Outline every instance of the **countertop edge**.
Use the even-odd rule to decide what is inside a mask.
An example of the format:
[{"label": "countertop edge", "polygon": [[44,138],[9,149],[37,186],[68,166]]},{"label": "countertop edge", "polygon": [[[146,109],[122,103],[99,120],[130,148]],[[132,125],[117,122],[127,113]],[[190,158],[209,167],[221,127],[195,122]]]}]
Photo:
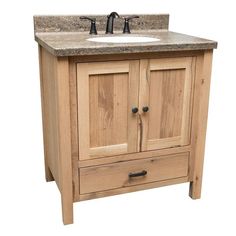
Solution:
[{"label": "countertop edge", "polygon": [[[57,51],[59,50],[56,50],[51,47],[35,35],[34,37],[36,42],[41,46],[47,50],[49,52],[55,56],[58,56],[57,53],[58,55]],[[60,49],[59,51],[61,51]]]},{"label": "countertop edge", "polygon": [[[90,48],[89,50],[86,48],[77,48],[79,49],[71,48],[67,48],[66,51],[63,48],[57,49],[51,47],[35,35],[35,41],[37,42],[48,51],[55,56],[59,57],[76,56],[82,56],[97,55],[108,54],[106,55],[113,54],[123,54],[140,53],[157,52],[180,51],[184,51],[209,50],[216,49],[217,47],[217,42],[215,41],[211,41],[202,43],[192,44],[178,44],[152,45],[148,45],[140,47],[141,46],[135,46],[129,47],[131,46],[124,46],[122,51],[119,46],[117,47],[112,48],[108,47],[98,48]],[[137,50],[134,49],[137,47]]]}]

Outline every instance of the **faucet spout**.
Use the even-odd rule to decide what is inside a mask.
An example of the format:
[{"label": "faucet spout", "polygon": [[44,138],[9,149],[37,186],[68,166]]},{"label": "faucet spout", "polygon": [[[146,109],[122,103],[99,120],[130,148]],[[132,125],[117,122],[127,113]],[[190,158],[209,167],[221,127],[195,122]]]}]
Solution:
[{"label": "faucet spout", "polygon": [[110,15],[107,16],[107,21],[106,30],[106,34],[113,34],[113,28],[114,18],[118,18],[120,17],[118,13],[116,12],[111,12]]}]

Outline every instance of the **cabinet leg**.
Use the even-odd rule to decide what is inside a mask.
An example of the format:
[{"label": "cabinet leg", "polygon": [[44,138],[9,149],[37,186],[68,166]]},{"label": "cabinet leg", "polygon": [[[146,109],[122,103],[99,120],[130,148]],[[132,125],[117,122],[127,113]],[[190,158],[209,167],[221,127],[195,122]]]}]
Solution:
[{"label": "cabinet leg", "polygon": [[201,197],[201,192],[202,182],[202,178],[200,178],[196,177],[194,181],[190,182],[189,191],[189,196],[193,199],[200,199]]},{"label": "cabinet leg", "polygon": [[68,196],[63,196],[62,194],[61,198],[62,208],[62,216],[64,225],[71,224],[73,224],[73,205],[72,196],[71,199],[68,199]]},{"label": "cabinet leg", "polygon": [[204,153],[205,147],[205,143],[207,124],[207,119],[209,98],[210,82],[211,74],[212,54],[212,50],[208,51],[204,51],[204,55],[197,57],[196,64],[196,71],[194,99],[194,105],[192,125],[193,128],[191,144],[192,144],[191,161],[191,167],[190,174],[192,182],[190,183],[190,187],[189,196],[193,199],[199,199],[201,196],[202,179],[203,171]]},{"label": "cabinet leg", "polygon": [[49,167],[46,162],[45,160],[45,178],[47,182],[54,181],[54,178]]}]

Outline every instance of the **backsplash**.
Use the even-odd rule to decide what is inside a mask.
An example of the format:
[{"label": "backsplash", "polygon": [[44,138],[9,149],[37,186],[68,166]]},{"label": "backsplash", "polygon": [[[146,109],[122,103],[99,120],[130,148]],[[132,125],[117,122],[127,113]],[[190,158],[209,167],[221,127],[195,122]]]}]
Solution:
[{"label": "backsplash", "polygon": [[[34,32],[68,32],[66,31],[73,32],[78,32],[89,31],[90,27],[90,23],[87,21],[79,19],[83,15],[65,16],[48,16],[34,16]],[[132,25],[132,30],[143,30],[154,29],[152,30],[166,29],[167,31],[169,24],[169,14],[159,14],[157,15],[139,15],[139,19],[134,19],[130,21],[130,25]],[[107,17],[106,15],[89,15],[89,17],[96,18],[97,31],[105,31],[106,27]],[[124,26],[124,19],[122,19],[123,16],[129,16],[127,15],[120,15],[120,18],[115,19],[114,30],[117,31],[122,31]]]}]

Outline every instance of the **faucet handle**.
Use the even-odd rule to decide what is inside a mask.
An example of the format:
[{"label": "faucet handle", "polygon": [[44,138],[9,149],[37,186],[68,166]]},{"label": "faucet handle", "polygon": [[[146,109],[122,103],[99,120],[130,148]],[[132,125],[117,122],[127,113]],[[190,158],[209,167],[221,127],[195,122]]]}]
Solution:
[{"label": "faucet handle", "polygon": [[124,27],[123,32],[124,34],[129,33],[127,34],[132,33],[130,31],[129,24],[129,20],[136,18],[140,18],[138,17],[140,16],[135,15],[131,16],[123,17],[125,21],[124,22]]},{"label": "faucet handle", "polygon": [[80,19],[85,20],[90,20],[91,22],[90,34],[92,34],[97,35],[96,24],[96,18],[92,18],[85,16],[81,16]]},{"label": "faucet handle", "polygon": [[139,16],[137,15],[133,15],[129,16],[125,16],[123,17],[124,19],[129,21],[130,20],[135,18],[139,18]]}]

